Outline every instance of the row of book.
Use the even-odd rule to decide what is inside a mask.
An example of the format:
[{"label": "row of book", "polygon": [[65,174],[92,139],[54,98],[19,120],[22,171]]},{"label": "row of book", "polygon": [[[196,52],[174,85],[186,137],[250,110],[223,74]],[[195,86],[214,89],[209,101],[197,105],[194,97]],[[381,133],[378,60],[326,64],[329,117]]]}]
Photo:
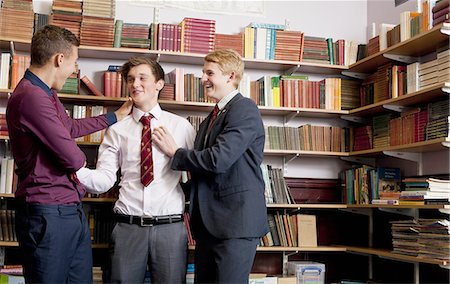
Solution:
[{"label": "row of book", "polygon": [[[75,119],[79,119],[97,116],[107,113],[107,106],[81,105],[66,105],[66,111],[70,117]],[[105,130],[102,130],[85,136],[74,139],[78,142],[82,142],[101,143],[103,139]]]},{"label": "row of book", "polygon": [[446,219],[429,219],[421,218],[417,220],[392,221],[391,224],[392,238],[393,252],[404,255],[446,261],[450,261],[450,221]]},{"label": "row of book", "polygon": [[391,114],[385,114],[373,117],[371,125],[353,128],[350,139],[352,144],[350,148],[354,151],[374,149],[382,147],[402,145],[418,142],[436,139],[437,138],[448,137],[450,124],[449,119],[450,113],[449,100],[446,99],[428,103],[425,108],[414,108],[395,117]]},{"label": "row of book", "polygon": [[267,247],[275,246],[288,247],[317,247],[317,232],[316,217],[315,215],[299,214],[289,214],[277,212],[275,213],[267,215],[269,228],[269,232],[261,238],[260,246]]},{"label": "row of book", "polygon": [[422,12],[412,11],[405,11],[400,13],[399,24],[379,23],[377,27],[372,28],[373,33],[371,39],[369,39],[367,47],[367,52],[369,56],[374,54],[398,43],[406,40],[429,30],[435,26],[448,21],[449,18],[448,13],[448,6],[449,8],[448,0],[421,0],[420,2]]},{"label": "row of book", "polygon": [[4,209],[0,209],[0,241],[13,242],[17,242],[17,237],[15,229],[15,218],[16,214],[15,210]]},{"label": "row of book", "polygon": [[347,152],[350,148],[350,135],[351,129],[332,126],[319,126],[307,124],[298,127],[292,127],[266,126],[265,129],[266,136],[265,143],[265,150],[296,150],[315,151],[338,152]]}]

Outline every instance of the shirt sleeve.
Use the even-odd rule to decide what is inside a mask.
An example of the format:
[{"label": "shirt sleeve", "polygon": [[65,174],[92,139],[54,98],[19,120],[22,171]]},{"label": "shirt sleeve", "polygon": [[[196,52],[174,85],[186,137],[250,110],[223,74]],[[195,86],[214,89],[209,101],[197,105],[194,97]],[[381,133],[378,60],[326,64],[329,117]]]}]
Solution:
[{"label": "shirt sleeve", "polygon": [[113,186],[117,178],[116,174],[119,168],[119,153],[121,141],[120,136],[111,128],[106,131],[104,139],[99,149],[98,159],[96,169],[81,168],[77,173],[78,178],[85,187],[88,192],[98,194],[106,192]]},{"label": "shirt sleeve", "polygon": [[[79,169],[84,165],[86,158],[84,154],[73,139],[68,129],[64,125],[60,115],[52,101],[47,95],[44,96],[37,94],[27,97],[27,100],[22,102],[20,106],[20,115],[21,124],[35,135],[36,135],[56,161],[69,172],[73,172]],[[63,115],[68,116],[64,111]]]}]

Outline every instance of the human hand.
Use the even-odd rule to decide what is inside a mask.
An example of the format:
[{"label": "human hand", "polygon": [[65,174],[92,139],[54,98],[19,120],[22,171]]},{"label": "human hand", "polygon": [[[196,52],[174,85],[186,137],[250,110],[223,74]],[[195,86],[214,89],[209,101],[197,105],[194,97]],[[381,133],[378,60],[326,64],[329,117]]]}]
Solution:
[{"label": "human hand", "polygon": [[173,157],[178,148],[179,148],[174,139],[169,132],[163,125],[152,130],[152,142],[164,153],[169,157]]},{"label": "human hand", "polygon": [[115,116],[116,114],[117,121],[119,121],[126,117],[126,116],[130,114],[133,106],[133,102],[131,98],[129,98],[119,109],[115,111]]}]

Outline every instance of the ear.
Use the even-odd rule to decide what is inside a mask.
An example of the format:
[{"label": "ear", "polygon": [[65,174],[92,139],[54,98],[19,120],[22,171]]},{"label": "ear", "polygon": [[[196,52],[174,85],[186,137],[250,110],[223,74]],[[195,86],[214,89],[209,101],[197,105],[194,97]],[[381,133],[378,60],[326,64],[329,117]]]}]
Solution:
[{"label": "ear", "polygon": [[160,79],[162,80],[158,80],[156,83],[156,89],[157,91],[161,91],[164,86],[164,80]]},{"label": "ear", "polygon": [[56,67],[60,67],[62,65],[64,58],[64,54],[62,53],[58,53],[57,55],[56,53],[55,60],[55,65]]},{"label": "ear", "polygon": [[236,74],[233,70],[228,76],[228,82],[232,81],[231,82],[235,80],[236,76]]}]

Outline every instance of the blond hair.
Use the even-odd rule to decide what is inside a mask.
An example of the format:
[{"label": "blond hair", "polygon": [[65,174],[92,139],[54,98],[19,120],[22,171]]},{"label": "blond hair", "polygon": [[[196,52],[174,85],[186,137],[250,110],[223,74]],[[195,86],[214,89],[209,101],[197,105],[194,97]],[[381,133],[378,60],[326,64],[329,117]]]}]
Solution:
[{"label": "blond hair", "polygon": [[209,62],[216,63],[219,67],[223,74],[229,74],[234,71],[235,77],[234,86],[237,88],[243,76],[244,70],[244,63],[241,57],[235,50],[231,49],[220,49],[207,54],[205,58],[205,62]]}]

